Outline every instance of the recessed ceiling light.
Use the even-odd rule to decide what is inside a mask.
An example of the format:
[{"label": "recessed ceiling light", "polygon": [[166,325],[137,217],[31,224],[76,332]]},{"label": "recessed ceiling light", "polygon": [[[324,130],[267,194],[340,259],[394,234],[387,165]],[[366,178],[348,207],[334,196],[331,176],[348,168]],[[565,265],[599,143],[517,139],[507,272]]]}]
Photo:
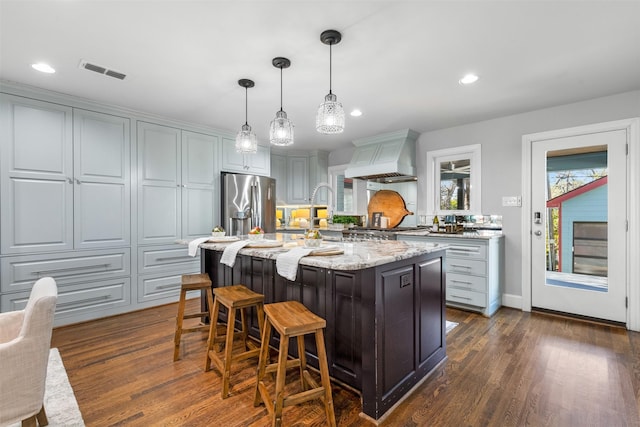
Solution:
[{"label": "recessed ceiling light", "polygon": [[53,68],[49,65],[45,63],[36,63],[31,66],[36,70],[41,72],[50,74],[55,73],[55,69]]},{"label": "recessed ceiling light", "polygon": [[350,115],[354,117],[358,117],[363,115],[362,111],[358,109],[355,109],[351,111]]},{"label": "recessed ceiling light", "polygon": [[459,80],[459,83],[462,85],[468,85],[474,83],[478,80],[479,77],[476,75],[472,74],[468,74]]}]

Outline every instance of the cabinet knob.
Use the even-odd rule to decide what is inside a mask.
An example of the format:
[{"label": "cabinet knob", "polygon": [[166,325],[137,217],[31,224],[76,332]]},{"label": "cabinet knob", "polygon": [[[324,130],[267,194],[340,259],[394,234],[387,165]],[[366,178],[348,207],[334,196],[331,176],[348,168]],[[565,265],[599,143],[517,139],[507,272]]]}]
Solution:
[{"label": "cabinet knob", "polygon": [[73,179],[69,177],[67,177],[67,181],[69,184],[73,184]]}]

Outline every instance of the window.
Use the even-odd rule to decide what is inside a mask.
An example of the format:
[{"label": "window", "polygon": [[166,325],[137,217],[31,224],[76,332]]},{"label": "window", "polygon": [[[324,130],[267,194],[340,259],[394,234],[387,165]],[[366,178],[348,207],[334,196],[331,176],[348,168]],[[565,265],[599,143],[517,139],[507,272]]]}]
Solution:
[{"label": "window", "polygon": [[333,190],[333,199],[330,204],[334,207],[335,211],[334,213],[354,213],[358,211],[356,204],[358,187],[358,180],[349,178],[345,178],[344,173],[348,165],[342,165],[329,167],[330,184]]},{"label": "window", "polygon": [[481,144],[431,151],[427,152],[427,212],[438,214],[481,214]]}]

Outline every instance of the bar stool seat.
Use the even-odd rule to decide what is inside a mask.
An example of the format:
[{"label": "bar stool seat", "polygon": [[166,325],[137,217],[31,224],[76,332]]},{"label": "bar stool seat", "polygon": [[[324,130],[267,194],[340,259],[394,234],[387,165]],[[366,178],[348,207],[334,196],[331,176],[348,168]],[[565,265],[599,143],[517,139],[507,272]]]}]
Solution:
[{"label": "bar stool seat", "polygon": [[209,325],[203,324],[191,327],[183,327],[183,323],[184,319],[197,318],[211,315],[211,311],[197,312],[185,314],[186,292],[196,290],[204,290],[207,298],[209,311],[213,304],[212,287],[212,283],[208,274],[204,273],[198,274],[186,274],[181,276],[181,289],[177,315],[176,320],[176,326],[174,340],[174,352],[173,361],[179,360],[180,345],[182,333],[201,331],[209,331]]},{"label": "bar stool seat", "polygon": [[[213,305],[212,319],[207,348],[205,366],[205,372],[210,370],[212,361],[223,376],[222,399],[229,397],[229,380],[232,362],[259,356],[260,348],[258,344],[249,339],[248,334],[249,330],[247,322],[246,310],[254,306],[257,312],[259,329],[262,333],[264,321],[264,295],[254,292],[242,285],[235,285],[216,288],[213,291],[215,298]],[[218,316],[221,305],[227,308],[227,324],[226,335],[218,336]],[[243,341],[244,351],[233,353],[234,338],[239,338]],[[234,329],[237,309],[241,314],[241,330],[236,333]],[[222,358],[213,347],[221,342],[225,342],[224,355]]]},{"label": "bar stool seat", "polygon": [[[282,426],[282,411],[284,407],[295,405],[314,399],[321,399],[324,404],[328,424],[332,426],[336,425],[323,331],[326,326],[326,321],[310,311],[302,304],[296,301],[288,301],[279,303],[267,304],[264,308],[266,317],[263,331],[254,402],[254,406],[258,406],[262,400],[265,404],[268,412],[272,419],[272,426]],[[304,339],[305,334],[315,334],[321,380],[320,387],[307,371]],[[286,396],[284,395],[286,368],[299,367],[302,392]],[[277,363],[269,364],[269,344],[272,327],[280,334],[280,341],[278,359]],[[277,372],[274,398],[271,397],[263,380],[266,374]],[[287,360],[289,344],[289,339],[297,336],[298,354],[298,359]]]}]

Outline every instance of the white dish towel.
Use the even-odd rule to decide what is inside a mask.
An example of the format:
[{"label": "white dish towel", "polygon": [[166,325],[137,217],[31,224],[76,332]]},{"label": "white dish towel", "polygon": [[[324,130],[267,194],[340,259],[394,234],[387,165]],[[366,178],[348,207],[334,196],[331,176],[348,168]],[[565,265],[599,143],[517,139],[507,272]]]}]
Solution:
[{"label": "white dish towel", "polygon": [[276,259],[276,268],[278,273],[289,280],[294,281],[296,278],[299,260],[313,251],[317,248],[296,247],[285,253],[279,254]]},{"label": "white dish towel", "polygon": [[232,243],[225,248],[221,257],[220,262],[230,267],[234,266],[237,254],[244,246],[245,246],[252,242],[248,240],[242,240]]},{"label": "white dish towel", "polygon": [[188,251],[189,256],[195,257],[197,255],[197,251],[200,244],[205,242],[206,241],[211,237],[209,235],[208,237],[198,238],[193,240],[189,242]]}]

